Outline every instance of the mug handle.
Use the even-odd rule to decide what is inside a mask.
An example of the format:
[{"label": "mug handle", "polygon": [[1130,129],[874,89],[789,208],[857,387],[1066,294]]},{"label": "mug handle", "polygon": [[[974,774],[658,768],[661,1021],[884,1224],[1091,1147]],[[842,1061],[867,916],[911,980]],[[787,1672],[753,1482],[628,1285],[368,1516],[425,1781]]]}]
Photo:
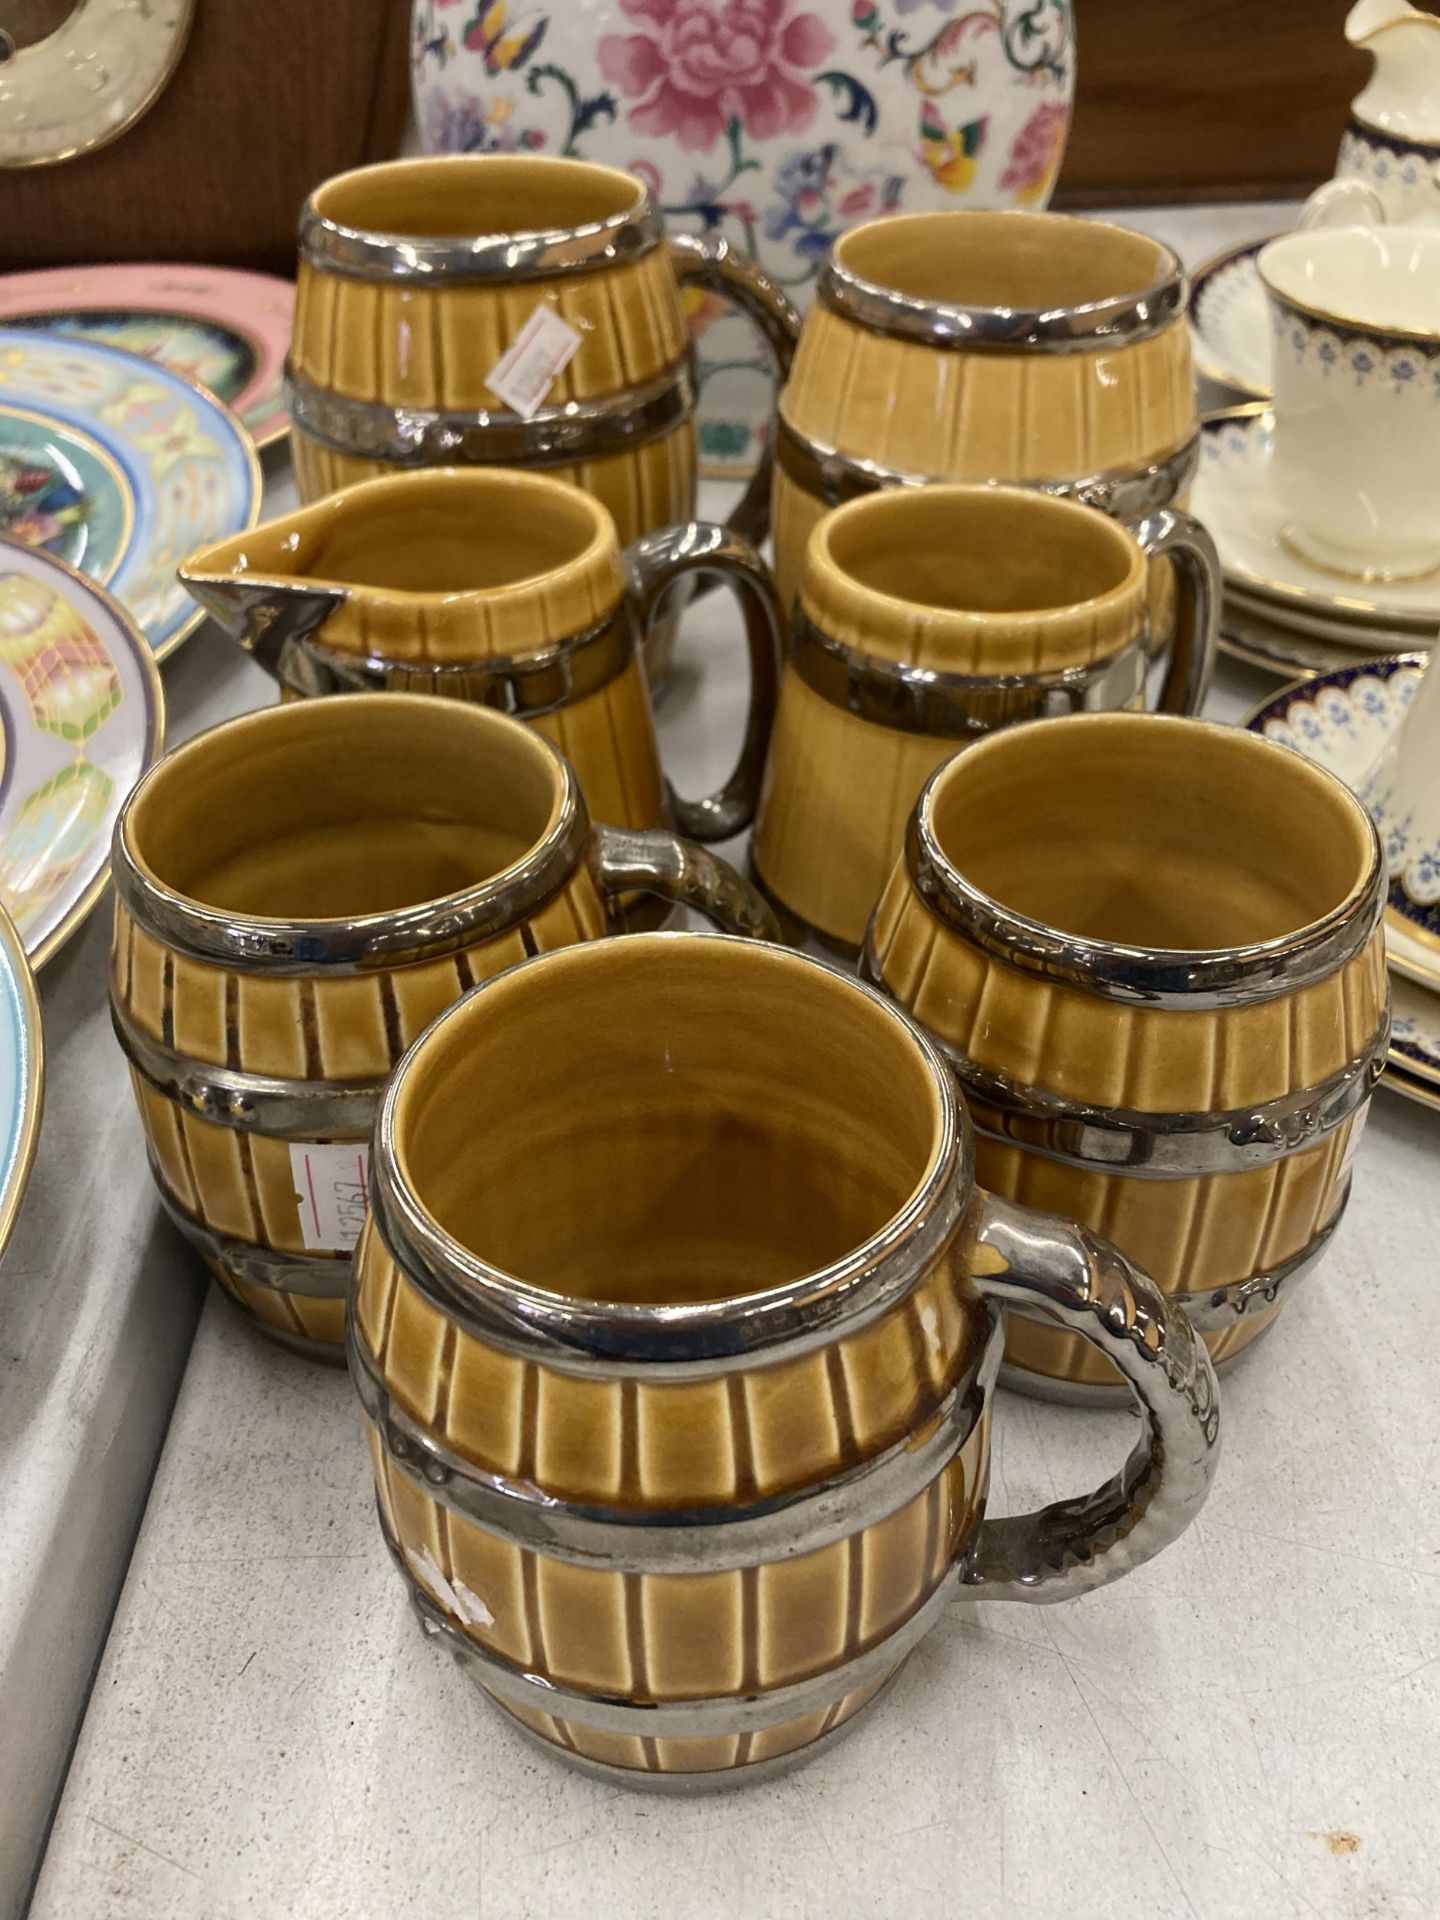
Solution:
[{"label": "mug handle", "polygon": [[1306,201],[1296,226],[1296,232],[1319,227],[1387,224],[1386,208],[1377,191],[1365,182],[1354,178],[1331,179],[1315,190]]},{"label": "mug handle", "polygon": [[637,891],[698,910],[722,932],[780,943],[780,929],[769,903],[731,866],[705,848],[664,829],[626,830],[596,823],[592,830],[589,863],[591,874],[607,904],[612,933],[624,930],[618,900]]},{"label": "mug handle", "polygon": [[696,801],[669,792],[678,830],[695,840],[711,842],[729,838],[750,826],[756,811],[764,762],[775,714],[781,660],[783,625],[778,595],[770,573],[752,545],[729,528],[706,522],[690,522],[640,537],[624,553],[631,602],[642,637],[655,624],[665,593],[676,581],[693,574],[708,575],[730,586],[741,604],[750,669],[750,698],[743,744],[734,769],[719,792]]},{"label": "mug handle", "polygon": [[1105,1585],[1142,1564],[1177,1538],[1203,1505],[1219,1459],[1219,1407],[1214,1369],[1186,1314],[1111,1243],[1073,1224],[982,1193],[982,1215],[970,1269],[976,1290],[995,1305],[1039,1315],[1084,1338],[1114,1363],[1126,1380],[1144,1424],[1141,1435],[1119,1475],[1090,1495],[1057,1502],[1030,1514],[983,1521],[962,1560],[959,1584],[968,1597],[1041,1603],[1064,1600]]},{"label": "mug handle", "polygon": [[[722,237],[675,234],[668,240],[675,272],[681,287],[698,286],[732,303],[763,337],[774,362],[776,395],[786,382],[799,336],[800,320],[797,311],[780,287],[759,269],[753,260]],[[768,533],[774,456],[773,440],[767,445],[741,499],[729,518],[729,527],[745,539],[758,545]]]},{"label": "mug handle", "polygon": [[1207,692],[1217,649],[1223,578],[1217,548],[1205,527],[1186,512],[1163,508],[1133,524],[1131,530],[1149,560],[1165,557],[1173,564],[1179,596],[1175,632],[1157,710],[1161,712],[1191,715],[1198,713]]}]

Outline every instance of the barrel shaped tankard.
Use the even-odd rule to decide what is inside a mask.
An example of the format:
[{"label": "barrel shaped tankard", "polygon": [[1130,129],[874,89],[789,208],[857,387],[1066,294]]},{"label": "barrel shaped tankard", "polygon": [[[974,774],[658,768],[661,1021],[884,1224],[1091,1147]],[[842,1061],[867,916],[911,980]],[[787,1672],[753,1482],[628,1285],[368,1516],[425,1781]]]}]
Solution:
[{"label": "barrel shaped tankard", "polygon": [[[1320,1260],[1342,1215],[1368,1100],[1386,1058],[1389,1018],[1381,917],[1383,877],[1378,840],[1364,808],[1338,780],[1289,750],[1230,727],[1149,714],[1099,714],[1038,721],[986,737],[936,770],[918,801],[904,849],[868,931],[862,968],[928,1029],[954,1068],[976,1123],[978,1177],[1006,1199],[1062,1213],[1108,1235],[1186,1306],[1217,1362],[1233,1357],[1274,1324],[1296,1282]],[[1005,1349],[1012,1380],[1059,1399],[1115,1394],[1110,1365],[1058,1328],[1014,1317]]]},{"label": "barrel shaped tankard", "polygon": [[[288,390],[295,469],[302,501],[396,467],[465,463],[542,467],[596,495],[613,513],[623,543],[693,516],[696,484],[695,375],[681,294],[696,287],[735,303],[768,341],[783,378],[799,325],[785,295],[722,237],[666,236],[661,210],[635,175],[571,158],[491,154],[403,160],[342,173],[315,190],[304,211]],[[751,540],[764,536],[771,468],[766,458],[734,520]]]},{"label": "barrel shaped tankard", "polygon": [[[974,1186],[969,1125],[944,1062],[901,1010],[853,980],[787,949],[710,936],[647,933],[523,963],[440,1016],[400,1065],[377,1122],[370,1220],[359,1248],[348,1335],[351,1368],[368,1418],[380,1523],[424,1622],[443,1636],[497,1705],[556,1754],[625,1784],[663,1788],[754,1780],[832,1739],[882,1689],[952,1592],[1045,1602],[1100,1586],[1162,1548],[1198,1510],[1217,1456],[1218,1412],[1205,1350],[1142,1274],[1092,1234],[987,1197]],[[1004,1307],[1023,1300],[1112,1356],[1131,1384],[1145,1424],[1126,1470],[1097,1494],[1017,1518],[984,1522],[992,1384]]]},{"label": "barrel shaped tankard", "polygon": [[1021,488],[938,485],[863,495],[820,519],[811,532],[790,637],[752,853],[755,874],[779,910],[848,955],[855,953],[902,843],[906,822],[926,777],[958,748],[996,728],[1042,715],[1143,706],[1151,654],[1146,558],[1166,553],[1193,583],[1157,698],[1168,711],[1195,712],[1209,683],[1222,583],[1218,558],[1206,530],[1185,514],[1161,508],[1130,530],[1095,509]]},{"label": "barrel shaped tankard", "polygon": [[[773,529],[777,578],[786,608],[793,603],[810,529],[826,509],[881,487],[938,480],[1015,482],[1061,492],[1129,521],[1182,500],[1197,462],[1199,446],[1181,265],[1171,250],[1149,237],[1097,221],[1013,210],[892,215],[842,235],[822,270],[780,406]],[[1156,630],[1169,630],[1167,568],[1155,569]]]},{"label": "barrel shaped tankard", "polygon": [[[533,723],[568,755],[594,816],[627,828],[671,825],[701,840],[725,839],[749,825],[757,800],[779,669],[781,615],[768,571],[748,543],[717,525],[692,522],[645,536],[622,553],[611,517],[600,502],[547,475],[459,467],[396,475],[360,484],[192,554],[179,571],[191,594],[277,679],[288,697],[377,688],[430,693],[492,706]],[[694,801],[673,794],[662,779],[653,716],[639,649],[671,587],[699,576],[722,580],[741,602],[750,676],[750,704],[744,740],[733,775],[716,795]]]},{"label": "barrel shaped tankard", "polygon": [[613,897],[639,887],[697,906],[728,930],[773,934],[769,910],[721,861],[670,834],[592,827],[574,775],[551,745],[516,721],[478,708],[416,695],[383,694],[280,706],[221,724],[172,751],[138,784],[117,821],[113,859],[117,895],[111,975],[111,1014],[130,1069],[162,1202],[225,1288],[267,1332],[308,1354],[339,1360],[351,1252],[365,1206],[367,1146],[380,1093],[394,1064],[426,1023],[468,987],[529,954],[596,938],[610,930]]}]

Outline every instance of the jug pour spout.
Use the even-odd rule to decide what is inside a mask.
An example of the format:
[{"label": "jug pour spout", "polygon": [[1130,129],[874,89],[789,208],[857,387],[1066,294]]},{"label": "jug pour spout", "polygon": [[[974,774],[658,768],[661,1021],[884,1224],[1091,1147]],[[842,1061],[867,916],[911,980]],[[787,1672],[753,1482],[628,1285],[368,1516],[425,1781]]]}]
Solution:
[{"label": "jug pour spout", "polygon": [[211,570],[207,563],[218,556],[218,549],[196,554],[177,570],[188,592],[232,639],[253,656],[262,667],[284,685],[292,685],[300,642],[321,628],[347,597],[343,587],[262,578]]}]

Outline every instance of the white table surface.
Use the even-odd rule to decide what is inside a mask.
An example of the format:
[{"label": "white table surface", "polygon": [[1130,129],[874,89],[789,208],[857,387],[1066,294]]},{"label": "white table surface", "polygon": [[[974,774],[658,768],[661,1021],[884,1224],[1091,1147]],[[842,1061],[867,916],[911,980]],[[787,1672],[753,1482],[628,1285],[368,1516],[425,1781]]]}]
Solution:
[{"label": "white table surface", "polygon": [[[629,1920],[756,1916],[1084,1916],[1144,1920],[1434,1920],[1440,1898],[1440,1421],[1429,1368],[1440,1346],[1438,1117],[1381,1090],[1356,1169],[1354,1200],[1321,1276],[1296,1294],[1279,1330],[1225,1378],[1225,1453],[1211,1502],[1181,1543],[1117,1586],[1056,1609],[956,1602],[880,1704],[836,1750],[770,1786],[692,1801],[654,1800],[579,1777],[522,1742],[418,1628],[376,1532],[358,1410],[346,1379],[270,1347],[210,1291],[81,1729],[31,1909],[37,1920],[382,1920],[395,1916],[624,1916]],[[103,1008],[104,932],[98,921],[44,977],[52,1086],[39,1167],[3,1285],[25,1303],[16,1395],[0,1403],[0,1457],[18,1452],[37,1516],[47,1488],[81,1503],[76,1527],[33,1519],[29,1544],[55,1563],[30,1593],[24,1683],[1,1696],[0,1786],[42,1807],[58,1764],[53,1730],[75,1714],[125,1551],[200,1289],[156,1209]],[[1095,1483],[1131,1443],[1129,1416],[1079,1413],[1001,1398],[991,1511],[1016,1511]],[[686,786],[719,773],[740,721],[737,646],[720,634],[704,674],[710,607],[690,616],[681,666],[659,714],[664,752]],[[173,736],[271,695],[259,673],[207,630],[167,670]],[[1281,224],[1274,208],[1132,214],[1197,257]],[[1224,662],[1209,711],[1234,719],[1276,683]],[[105,1453],[110,1424],[129,1436],[129,1477]],[[85,1618],[71,1618],[69,1581],[86,1595]],[[42,1766],[24,1736],[43,1721]]]}]

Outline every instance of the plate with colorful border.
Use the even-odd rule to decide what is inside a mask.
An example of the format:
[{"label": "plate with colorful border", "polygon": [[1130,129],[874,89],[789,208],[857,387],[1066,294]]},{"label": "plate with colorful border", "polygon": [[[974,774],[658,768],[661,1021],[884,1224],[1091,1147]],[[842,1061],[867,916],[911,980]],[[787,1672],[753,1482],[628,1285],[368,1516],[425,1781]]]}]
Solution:
[{"label": "plate with colorful border", "polygon": [[106,343],[156,361],[204,387],[234,411],[259,448],[266,448],[289,429],[282,388],[284,362],[291,332],[295,294],[294,283],[270,275],[200,265],[104,264],[85,267],[51,269],[0,276],[0,323]]},{"label": "plate with colorful border", "polygon": [[[0,326],[0,413],[25,414],[46,424],[54,435],[96,442],[123,475],[134,502],[131,536],[104,582],[163,658],[191,633],[203,617],[176,577],[176,565],[197,547],[250,527],[258,514],[262,481],[254,446],[242,425],[210,392],[158,363],[101,343]],[[90,509],[81,487],[79,500],[70,502],[83,520]],[[80,569],[94,578],[96,572],[87,553]]]},{"label": "plate with colorful border", "polygon": [[105,887],[113,825],[127,793],[162,750],[164,701],[154,653],[137,627],[108,593],[49,554],[11,540],[0,540],[0,887],[0,902],[37,970],[85,919]]},{"label": "plate with colorful border", "polygon": [[33,1163],[38,1136],[43,1094],[43,1023],[33,973],[21,941],[8,915],[0,908],[0,1252],[11,1236]]}]

